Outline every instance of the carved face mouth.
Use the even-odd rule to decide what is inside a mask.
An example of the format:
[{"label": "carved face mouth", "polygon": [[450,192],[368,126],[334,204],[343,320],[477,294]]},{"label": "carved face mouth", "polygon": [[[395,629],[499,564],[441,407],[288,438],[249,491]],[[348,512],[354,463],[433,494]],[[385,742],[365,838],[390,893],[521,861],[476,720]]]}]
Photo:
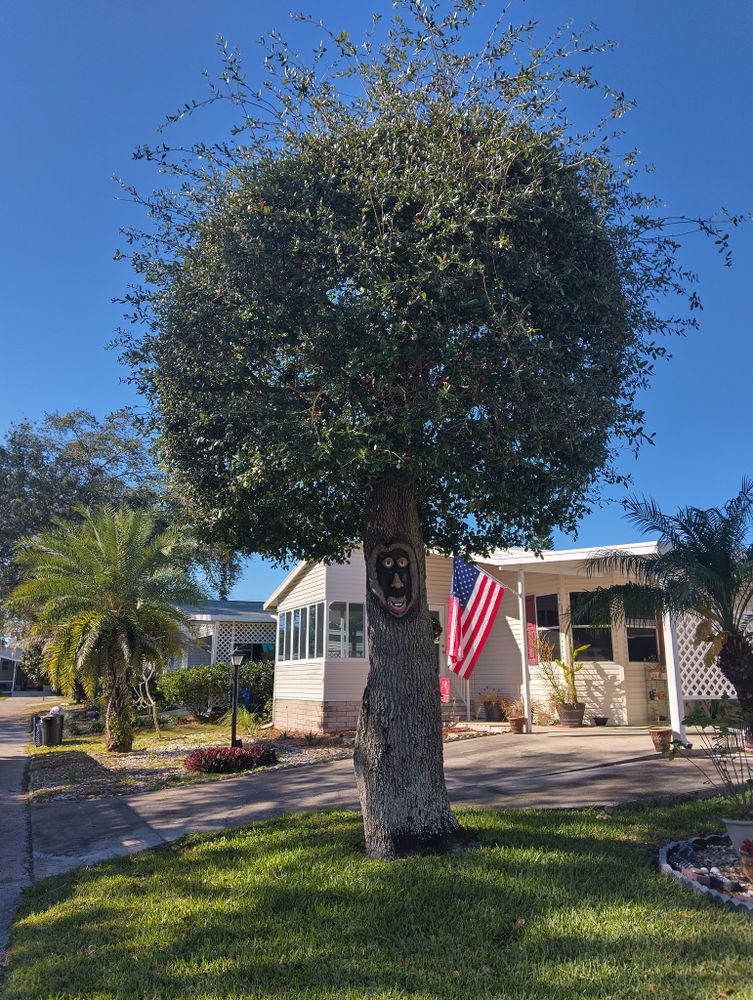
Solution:
[{"label": "carved face mouth", "polygon": [[388,596],[386,601],[388,609],[392,614],[398,617],[402,616],[407,609],[407,601],[404,596],[398,597]]}]

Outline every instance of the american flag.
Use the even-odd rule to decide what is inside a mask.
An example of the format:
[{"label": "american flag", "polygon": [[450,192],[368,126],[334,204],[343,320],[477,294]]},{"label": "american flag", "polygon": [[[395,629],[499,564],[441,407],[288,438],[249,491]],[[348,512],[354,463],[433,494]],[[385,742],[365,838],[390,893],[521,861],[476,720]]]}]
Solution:
[{"label": "american flag", "polygon": [[449,630],[447,647],[449,668],[465,679],[469,678],[492,627],[504,592],[504,587],[490,576],[458,557],[454,557],[451,593],[449,605]]}]

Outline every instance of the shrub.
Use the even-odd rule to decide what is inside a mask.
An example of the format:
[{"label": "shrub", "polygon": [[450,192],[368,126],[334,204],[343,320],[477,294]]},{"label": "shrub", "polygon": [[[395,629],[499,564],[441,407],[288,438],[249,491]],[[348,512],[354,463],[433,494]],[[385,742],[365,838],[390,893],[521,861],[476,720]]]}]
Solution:
[{"label": "shrub", "polygon": [[185,759],[184,766],[187,771],[207,773],[234,773],[259,767],[270,766],[277,762],[277,753],[272,747],[253,746],[248,748],[213,747],[196,749]]},{"label": "shrub", "polygon": [[[167,702],[185,707],[197,721],[215,721],[230,707],[233,666],[228,664],[216,664],[175,669],[163,675],[159,681],[159,691]],[[239,691],[249,693],[247,708],[262,715],[266,702],[272,698],[274,664],[266,662],[249,662],[239,669]]]}]

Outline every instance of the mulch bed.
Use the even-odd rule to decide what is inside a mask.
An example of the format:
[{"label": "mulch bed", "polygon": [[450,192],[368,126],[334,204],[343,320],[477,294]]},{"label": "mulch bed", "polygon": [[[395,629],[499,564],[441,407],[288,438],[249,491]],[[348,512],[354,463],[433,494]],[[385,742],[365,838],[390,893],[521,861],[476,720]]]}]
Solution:
[{"label": "mulch bed", "polygon": [[[185,735],[180,739],[178,727],[175,740],[160,745],[141,748],[125,754],[111,754],[77,747],[76,738],[66,740],[62,751],[34,754],[31,759],[29,794],[32,801],[79,800],[151,791],[172,785],[222,780],[233,775],[193,774],[184,771],[184,761],[191,751],[203,746],[220,745],[215,733],[204,739]],[[278,764],[258,770],[276,770],[349,758],[353,752],[354,733],[323,734],[315,736],[299,733],[282,733],[276,730],[266,730],[264,738],[243,741],[246,746],[257,743],[274,747],[278,754]],[[447,727],[444,734],[445,742],[476,738],[494,734],[467,730],[460,727]]]}]

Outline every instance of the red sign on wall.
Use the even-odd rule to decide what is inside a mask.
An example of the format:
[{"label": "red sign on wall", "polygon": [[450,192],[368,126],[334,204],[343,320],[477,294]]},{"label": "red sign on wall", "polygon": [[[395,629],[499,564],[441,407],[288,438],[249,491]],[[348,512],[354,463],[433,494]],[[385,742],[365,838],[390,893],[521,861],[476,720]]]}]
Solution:
[{"label": "red sign on wall", "polygon": [[449,703],[450,699],[450,677],[442,677],[439,679],[440,691],[440,698],[442,703]]}]

